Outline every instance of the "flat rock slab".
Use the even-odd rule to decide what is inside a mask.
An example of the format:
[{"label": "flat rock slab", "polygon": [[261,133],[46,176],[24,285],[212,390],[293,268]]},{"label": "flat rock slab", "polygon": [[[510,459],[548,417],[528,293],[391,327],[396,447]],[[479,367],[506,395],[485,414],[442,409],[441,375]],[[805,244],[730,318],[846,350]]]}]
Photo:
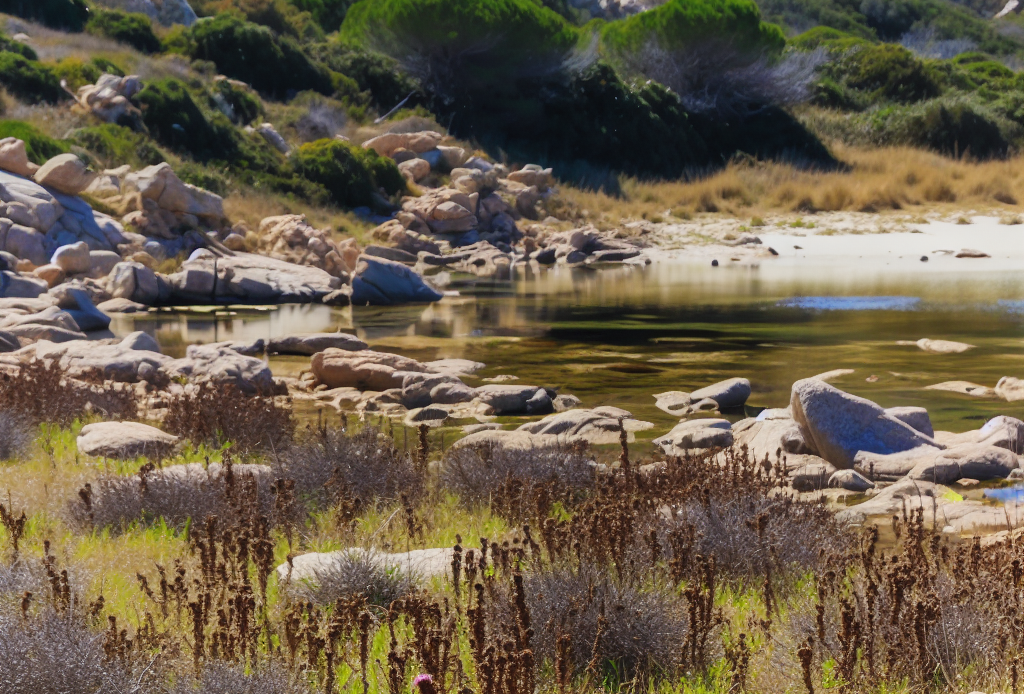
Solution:
[{"label": "flat rock slab", "polygon": [[143,456],[151,458],[160,458],[172,451],[179,441],[179,437],[169,434],[149,425],[135,422],[103,422],[85,425],[77,438],[78,451],[90,456],[118,459],[133,459]]},{"label": "flat rock slab", "polygon": [[723,409],[743,407],[751,393],[751,387],[748,379],[734,377],[694,391],[690,395],[692,401],[697,402],[706,399],[714,400]]},{"label": "flat rock slab", "polygon": [[326,553],[307,553],[293,558],[291,564],[285,563],[277,567],[276,572],[279,580],[282,584],[295,583],[304,581],[313,583],[337,571],[345,560],[366,560],[384,572],[400,571],[411,577],[426,579],[450,574],[454,552],[454,548],[432,548],[392,554],[359,548],[352,548]]},{"label": "flat rock slab", "polygon": [[422,363],[431,372],[459,377],[471,375],[487,367],[484,363],[459,358],[449,358]]},{"label": "flat rock slab", "polygon": [[669,433],[653,441],[654,444],[660,446],[667,455],[684,455],[688,451],[732,446],[734,439],[731,423],[727,420],[706,418],[684,421],[675,426]]},{"label": "flat rock slab", "polygon": [[329,388],[352,387],[365,391],[382,391],[402,387],[406,372],[426,372],[427,368],[418,361],[400,355],[370,350],[350,351],[332,348],[313,354],[311,361],[311,370],[318,383],[326,384]]},{"label": "flat rock slab", "polygon": [[327,349],[339,349],[347,351],[358,351],[367,349],[367,344],[355,336],[344,333],[318,333],[314,334],[271,339],[267,348],[270,353],[311,356]]},{"label": "flat rock slab", "polygon": [[519,451],[526,452],[539,449],[563,447],[584,440],[568,435],[532,434],[526,431],[485,430],[470,434],[454,443],[451,448],[455,450],[463,448],[486,448],[493,447],[511,451]]},{"label": "flat rock slab", "polygon": [[635,419],[630,412],[614,407],[600,407],[592,409],[573,409],[548,416],[541,420],[525,424],[519,427],[518,431],[524,431],[532,434],[577,437],[582,438],[593,444],[612,444],[620,442],[620,426],[627,431],[627,442],[635,442],[635,432],[652,429],[654,424]]},{"label": "flat rock slab", "polygon": [[924,387],[927,390],[934,390],[958,393],[972,396],[973,397],[994,397],[995,393],[993,389],[985,386],[970,382],[969,381],[948,381]]},{"label": "flat rock slab", "polygon": [[937,354],[956,354],[965,352],[975,347],[974,345],[960,342],[943,340],[932,340],[927,338],[923,338],[915,342],[900,342],[897,344],[912,344],[927,352]]}]

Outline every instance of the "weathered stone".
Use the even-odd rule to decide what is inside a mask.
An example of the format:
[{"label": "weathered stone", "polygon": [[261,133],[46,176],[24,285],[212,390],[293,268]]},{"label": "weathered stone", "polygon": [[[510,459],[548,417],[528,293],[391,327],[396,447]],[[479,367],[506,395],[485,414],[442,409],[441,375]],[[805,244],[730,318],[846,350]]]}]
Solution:
[{"label": "weathered stone", "polygon": [[497,448],[505,450],[526,452],[544,449],[565,447],[578,442],[585,443],[582,439],[576,439],[570,436],[561,436],[537,434],[531,434],[525,431],[484,430],[470,434],[454,443],[451,448],[457,450],[464,448]]},{"label": "weathered stone", "polygon": [[6,233],[2,249],[21,259],[28,260],[36,266],[48,264],[50,257],[46,247],[46,237],[36,229],[15,224],[10,226]]},{"label": "weathered stone", "polygon": [[367,349],[367,344],[354,336],[346,333],[336,332],[284,337],[271,339],[267,347],[268,352],[282,354],[306,355],[310,356],[328,349],[338,349],[348,351],[358,351]]},{"label": "weathered stone", "polygon": [[819,490],[828,487],[830,479],[836,471],[835,467],[828,462],[812,456],[807,456],[817,461],[804,464],[788,472],[790,483],[794,490],[803,492]]},{"label": "weathered stone", "polygon": [[0,139],[0,168],[17,175],[29,178],[35,174],[39,167],[28,160],[25,144],[22,140],[12,137]]},{"label": "weathered stone", "polygon": [[88,187],[96,174],[89,172],[83,161],[76,154],[69,153],[57,155],[45,162],[35,173],[33,177],[36,182],[41,185],[69,195],[77,195],[82,192]]},{"label": "weathered stone", "polygon": [[593,444],[614,444],[620,441],[620,430],[624,428],[627,433],[627,439],[630,443],[635,440],[635,432],[653,428],[654,424],[635,419],[630,412],[615,407],[605,406],[592,409],[574,409],[547,416],[541,420],[521,425],[518,430],[534,434],[576,437],[584,439]]},{"label": "weathered stone", "polygon": [[1001,378],[996,385],[995,390],[996,395],[1008,401],[1013,402],[1024,400],[1024,381],[1015,377],[1006,376]]},{"label": "weathered stone", "polygon": [[862,451],[857,453],[854,459],[854,469],[871,480],[875,481],[892,482],[903,478],[920,464],[934,461],[940,450],[933,446],[923,445],[906,451],[884,454]]},{"label": "weathered stone", "polygon": [[390,157],[398,149],[405,149],[416,154],[420,154],[435,149],[443,139],[443,134],[431,131],[424,131],[413,133],[388,133],[372,138],[361,145],[367,149],[372,149],[383,156]]},{"label": "weathered stone", "polygon": [[0,297],[7,298],[34,298],[47,292],[49,287],[46,281],[31,275],[26,275],[3,270],[0,274]]},{"label": "weathered stone", "polygon": [[42,342],[35,344],[25,357],[59,361],[60,367],[75,378],[91,378],[128,383],[134,383],[156,373],[158,369],[172,361],[171,357],[146,349],[135,349],[139,342],[137,336],[133,333],[117,344],[99,344],[82,340],[57,344]]},{"label": "weathered stone", "polygon": [[934,431],[927,411],[924,407],[904,406],[885,409],[885,413],[907,424],[917,431],[929,437],[934,437]]},{"label": "weathered stone", "polygon": [[974,345],[959,342],[942,340],[933,340],[926,338],[922,338],[915,343],[918,347],[924,351],[937,354],[951,354],[962,353],[974,347]]},{"label": "weathered stone", "polygon": [[836,470],[831,476],[828,481],[828,488],[839,488],[858,493],[864,492],[875,487],[876,485],[858,472],[850,469]]},{"label": "weathered stone", "polygon": [[727,447],[732,445],[734,440],[731,424],[725,419],[695,419],[681,422],[677,425],[667,434],[653,441],[654,444],[660,446],[667,455],[684,455],[688,450]]},{"label": "weathered stone", "polygon": [[45,281],[50,288],[54,287],[64,281],[66,274],[60,266],[53,264],[47,264],[33,270],[32,274]]},{"label": "weathered stone", "polygon": [[793,384],[791,398],[791,410],[805,440],[812,451],[839,468],[853,468],[855,456],[860,452],[887,454],[903,452],[922,446],[940,447],[934,440],[888,414],[876,404],[866,399],[845,393],[822,381],[814,379],[804,379]]},{"label": "weathered stone", "polygon": [[430,174],[431,170],[431,165],[425,160],[421,158],[413,158],[398,165],[398,168],[404,177],[414,182],[421,180]]},{"label": "weathered stone", "polygon": [[216,222],[224,218],[223,199],[217,195],[181,181],[170,166],[165,162],[126,175],[122,188],[125,194],[137,192],[145,199],[155,200],[160,209],[179,214],[189,214]]},{"label": "weathered stone", "polygon": [[31,214],[32,224],[25,224],[46,234],[64,213],[64,209],[51,192],[31,180],[0,171],[0,200],[6,203],[22,203]]},{"label": "weathered stone", "polygon": [[68,274],[81,274],[89,272],[91,268],[90,251],[88,245],[84,242],[78,242],[78,243],[62,246],[57,249],[53,254],[50,262],[60,267]]},{"label": "weathered stone", "polygon": [[724,409],[742,407],[750,396],[751,390],[749,379],[741,378],[731,378],[697,390],[690,394],[691,401],[698,401],[708,398],[718,403],[719,407]]},{"label": "weathered stone", "polygon": [[360,390],[380,391],[402,387],[405,372],[425,372],[426,368],[419,362],[399,355],[369,350],[352,352],[338,349],[327,349],[314,355],[311,360],[311,370],[317,382],[326,385],[330,388],[354,387]]},{"label": "weathered stone", "polygon": [[428,285],[418,273],[402,264],[380,258],[363,255],[359,258],[352,281],[351,301],[354,306],[371,305],[391,305],[407,303],[434,302],[441,299],[443,295]]},{"label": "weathered stone", "polygon": [[192,345],[186,348],[186,358],[171,361],[163,366],[164,371],[172,376],[183,376],[194,381],[207,380],[217,384],[233,385],[245,394],[276,394],[279,390],[269,367],[263,360],[242,355],[230,349],[214,345]]},{"label": "weathered stone", "polygon": [[345,562],[353,560],[366,561],[389,575],[400,572],[415,579],[429,580],[435,577],[442,577],[450,573],[454,550],[449,547],[413,550],[404,553],[388,554],[363,548],[355,548],[326,553],[308,553],[300,555],[277,567],[276,572],[280,584],[287,587],[305,584],[314,586],[323,581],[330,581],[330,576],[339,571]]},{"label": "weathered stone", "polygon": [[544,389],[533,386],[524,386],[487,384],[477,388],[477,400],[482,403],[489,414],[502,415],[525,414],[544,414],[551,411],[552,407],[550,397]]},{"label": "weathered stone", "polygon": [[135,422],[101,422],[87,425],[83,427],[77,439],[78,450],[86,455],[117,459],[133,459],[143,456],[150,458],[160,458],[168,454],[178,443],[179,437],[169,434],[151,426]]},{"label": "weathered stone", "polygon": [[959,393],[976,397],[993,397],[995,394],[992,388],[966,381],[949,381],[931,385],[925,387],[926,390],[934,390]]},{"label": "weathered stone", "polygon": [[937,453],[934,459],[921,461],[907,475],[912,479],[925,480],[941,484],[948,484],[964,477],[981,481],[1006,478],[1012,470],[1020,468],[1017,456],[1004,448],[974,444],[962,444]]}]

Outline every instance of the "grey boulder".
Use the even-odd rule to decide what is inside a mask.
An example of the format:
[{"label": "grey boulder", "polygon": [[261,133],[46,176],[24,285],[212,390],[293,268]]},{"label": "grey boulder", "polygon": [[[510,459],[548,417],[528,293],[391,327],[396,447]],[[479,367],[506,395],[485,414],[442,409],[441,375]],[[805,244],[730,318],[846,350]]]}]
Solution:
[{"label": "grey boulder", "polygon": [[133,459],[142,456],[158,458],[170,453],[179,441],[178,437],[151,426],[135,422],[100,422],[87,425],[83,427],[77,439],[78,450],[86,455],[118,459]]},{"label": "grey boulder", "polygon": [[353,306],[374,305],[392,305],[408,303],[426,303],[440,300],[443,296],[440,292],[426,284],[422,276],[413,270],[398,262],[361,254],[358,259],[352,282],[351,302]]},{"label": "grey boulder", "polygon": [[335,333],[321,333],[297,336],[290,336],[271,339],[267,348],[270,353],[311,356],[326,349],[331,348],[353,351],[363,350],[367,349],[367,344],[353,335],[337,332]]}]

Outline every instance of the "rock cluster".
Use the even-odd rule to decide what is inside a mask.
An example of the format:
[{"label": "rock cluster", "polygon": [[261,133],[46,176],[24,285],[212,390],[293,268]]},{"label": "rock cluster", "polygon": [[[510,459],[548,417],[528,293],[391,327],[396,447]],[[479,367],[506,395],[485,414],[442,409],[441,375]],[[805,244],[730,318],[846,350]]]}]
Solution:
[{"label": "rock cluster", "polygon": [[131,98],[141,91],[143,85],[137,75],[120,76],[112,74],[102,74],[95,84],[85,85],[78,89],[75,98],[79,106],[107,123],[117,123],[123,119],[140,115],[139,110],[131,103]]},{"label": "rock cluster", "polygon": [[[304,215],[283,215],[262,219],[259,228],[259,250],[266,255],[293,263],[312,266],[323,270],[336,277],[345,277],[354,271],[359,253],[359,249],[354,239],[350,238],[340,242],[334,240],[330,234],[330,230],[320,230],[309,224]],[[231,246],[226,240],[226,245]]]}]

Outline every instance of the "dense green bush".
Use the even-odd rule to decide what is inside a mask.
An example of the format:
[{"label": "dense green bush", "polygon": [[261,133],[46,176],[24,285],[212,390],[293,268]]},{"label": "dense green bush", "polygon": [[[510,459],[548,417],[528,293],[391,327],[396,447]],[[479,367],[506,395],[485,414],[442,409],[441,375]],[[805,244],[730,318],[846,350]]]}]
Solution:
[{"label": "dense green bush", "polygon": [[335,41],[330,41],[315,45],[311,50],[314,55],[329,68],[354,80],[359,90],[369,95],[369,100],[381,113],[389,110],[418,89],[416,83],[402,72],[397,64],[392,58]]},{"label": "dense green bush", "polygon": [[183,83],[172,77],[147,83],[136,99],[142,110],[143,123],[156,140],[167,147],[180,152],[187,152],[201,161],[231,159],[238,152],[230,123],[220,123],[206,116],[200,109]]},{"label": "dense green bush", "polygon": [[40,164],[53,157],[70,150],[65,143],[54,139],[42,133],[33,126],[22,121],[14,120],[0,120],[0,138],[14,137],[25,141],[27,155],[30,161]]},{"label": "dense green bush", "polygon": [[652,44],[666,50],[691,49],[702,44],[717,42],[725,43],[738,53],[751,55],[776,54],[785,46],[785,38],[780,28],[762,21],[760,10],[752,0],[670,0],[662,5],[652,10],[634,15],[626,19],[606,24],[601,33],[604,48],[616,54],[635,53]]},{"label": "dense green bush", "polygon": [[334,90],[330,75],[324,67],[311,61],[291,38],[275,36],[271,30],[229,14],[221,14],[215,17],[200,20],[185,34],[188,55],[193,59],[213,61],[224,75],[249,83],[257,91],[281,99],[302,90],[314,90],[330,96]]},{"label": "dense green bush", "polygon": [[43,102],[56,103],[69,97],[61,88],[59,79],[51,69],[35,61],[31,61],[19,54],[0,50],[0,83],[12,94],[21,100],[31,104]]},{"label": "dense green bush", "polygon": [[907,103],[936,97],[941,91],[933,69],[902,46],[891,44],[881,44],[860,49],[842,62],[840,68],[844,72],[848,86],[871,93],[873,99],[884,99]]},{"label": "dense green bush", "polygon": [[86,30],[97,35],[101,35],[131,46],[144,53],[155,53],[161,51],[161,42],[153,31],[150,19],[146,15],[139,13],[129,13],[118,10],[97,9],[93,13],[86,26]]},{"label": "dense green bush", "polygon": [[378,188],[382,188],[390,196],[404,189],[405,182],[393,161],[380,156],[371,150],[366,150],[337,139],[324,139],[302,145],[292,154],[292,163],[297,173],[309,180],[324,187],[330,194],[334,203],[345,207],[376,206]]},{"label": "dense green bush", "polygon": [[89,8],[84,0],[3,0],[0,4],[0,11],[20,17],[38,22],[53,28],[75,31],[81,31],[89,16]]},{"label": "dense green bush", "polygon": [[[213,88],[214,92],[213,98],[215,102],[221,102],[227,106],[228,115],[234,123],[244,125],[250,124],[263,113],[263,105],[259,98],[244,88],[234,85],[228,80],[220,80],[215,83]],[[215,103],[217,108],[222,108],[222,103]]]},{"label": "dense green bush", "polygon": [[519,76],[545,73],[558,68],[566,53],[575,46],[579,38],[578,30],[554,12],[529,0],[362,0],[350,8],[340,31],[340,38],[347,43],[382,50],[397,59],[436,92],[449,98],[475,90],[504,84]]},{"label": "dense green bush", "polygon": [[66,81],[68,88],[73,91],[86,84],[94,84],[102,73],[96,65],[90,62],[86,63],[75,57],[66,57],[54,65],[52,69],[58,80]]},{"label": "dense green bush", "polygon": [[792,38],[787,42],[787,46],[796,50],[809,51],[824,47],[830,51],[844,51],[854,47],[866,45],[868,41],[862,37],[858,36],[830,27],[818,26]]},{"label": "dense green bush", "polygon": [[312,17],[325,32],[333,32],[338,30],[342,24],[349,8],[355,0],[290,0],[291,4],[302,11],[309,12]]},{"label": "dense green bush", "polygon": [[29,46],[19,41],[13,40],[0,32],[0,51],[5,51],[19,54],[29,60],[37,60],[38,57],[35,51]]},{"label": "dense green bush", "polygon": [[66,139],[86,149],[108,168],[112,168],[128,163],[135,169],[164,162],[165,158],[158,148],[145,136],[126,127],[114,124],[105,124],[75,129]]},{"label": "dense green bush", "polygon": [[961,102],[952,104],[936,103],[928,104],[921,113],[911,115],[908,131],[915,144],[949,156],[968,156],[978,159],[1005,158],[1011,146],[995,119],[974,109],[968,104]]}]

